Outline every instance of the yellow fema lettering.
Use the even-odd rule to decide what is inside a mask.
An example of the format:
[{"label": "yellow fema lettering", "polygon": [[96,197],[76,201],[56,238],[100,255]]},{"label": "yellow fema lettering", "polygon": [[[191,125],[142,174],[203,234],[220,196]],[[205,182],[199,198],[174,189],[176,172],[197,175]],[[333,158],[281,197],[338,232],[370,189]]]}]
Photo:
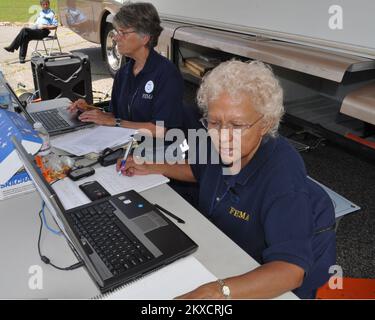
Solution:
[{"label": "yellow fema lettering", "polygon": [[230,207],[229,212],[232,215],[237,218],[247,221],[249,221],[250,217],[251,216],[247,213],[243,211],[238,210],[232,207]]}]

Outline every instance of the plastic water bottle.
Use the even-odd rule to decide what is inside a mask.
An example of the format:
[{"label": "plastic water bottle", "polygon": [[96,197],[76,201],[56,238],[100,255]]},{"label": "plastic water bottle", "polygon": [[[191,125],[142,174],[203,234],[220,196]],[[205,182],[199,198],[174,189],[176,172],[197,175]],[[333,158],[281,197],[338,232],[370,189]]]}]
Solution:
[{"label": "plastic water bottle", "polygon": [[47,130],[43,127],[42,123],[38,122],[35,122],[33,126],[34,128],[38,133],[38,134],[42,140],[42,146],[38,154],[39,155],[43,157],[49,155],[51,152],[50,138]]}]

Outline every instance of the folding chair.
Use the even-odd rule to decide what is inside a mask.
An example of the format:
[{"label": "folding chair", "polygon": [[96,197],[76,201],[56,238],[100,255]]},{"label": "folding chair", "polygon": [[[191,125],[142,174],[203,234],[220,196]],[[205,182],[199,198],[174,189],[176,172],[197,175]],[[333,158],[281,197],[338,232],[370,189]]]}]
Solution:
[{"label": "folding chair", "polygon": [[[59,40],[57,36],[57,29],[58,28],[54,29],[53,35],[49,35],[41,40],[37,40],[35,48],[32,54],[32,56],[41,56],[43,55],[38,49],[39,42],[41,41],[43,45],[45,54],[47,56],[51,56],[53,51],[54,51],[54,46],[55,42],[57,43],[58,47],[58,49],[56,47],[57,52],[58,50],[60,54],[62,54],[62,51],[61,46],[59,42]],[[51,45],[48,50],[47,47],[46,42],[51,42]]]}]

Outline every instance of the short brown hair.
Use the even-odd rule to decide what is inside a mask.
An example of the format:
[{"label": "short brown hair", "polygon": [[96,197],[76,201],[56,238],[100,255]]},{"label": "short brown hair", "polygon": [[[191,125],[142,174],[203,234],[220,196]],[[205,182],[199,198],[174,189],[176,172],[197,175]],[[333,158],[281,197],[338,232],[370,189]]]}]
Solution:
[{"label": "short brown hair", "polygon": [[163,29],[160,24],[161,22],[157,11],[155,7],[150,3],[142,2],[132,3],[129,1],[124,4],[117,13],[114,18],[114,24],[118,26],[135,29],[136,32],[150,36],[150,40],[147,45],[150,49],[156,46],[158,42],[158,39]]}]

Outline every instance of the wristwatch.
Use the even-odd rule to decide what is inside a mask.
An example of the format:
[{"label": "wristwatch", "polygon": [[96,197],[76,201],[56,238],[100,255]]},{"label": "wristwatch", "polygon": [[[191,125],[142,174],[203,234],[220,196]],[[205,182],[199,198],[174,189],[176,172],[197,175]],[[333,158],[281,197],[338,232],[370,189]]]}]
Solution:
[{"label": "wristwatch", "polygon": [[221,287],[221,291],[223,295],[225,298],[226,299],[230,299],[231,297],[230,293],[231,295],[230,289],[225,283],[222,279],[219,279],[217,280]]},{"label": "wristwatch", "polygon": [[120,118],[115,118],[115,127],[121,127],[121,123],[122,119]]}]

